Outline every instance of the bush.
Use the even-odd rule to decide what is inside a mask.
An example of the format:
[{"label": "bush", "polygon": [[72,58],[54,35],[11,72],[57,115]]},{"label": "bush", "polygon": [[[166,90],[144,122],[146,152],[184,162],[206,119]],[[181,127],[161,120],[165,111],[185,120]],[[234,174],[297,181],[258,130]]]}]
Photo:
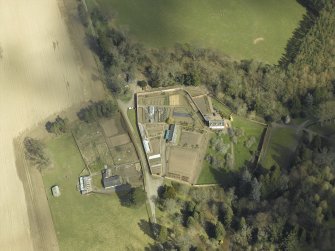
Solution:
[{"label": "bush", "polygon": [[141,87],[142,88],[146,87],[148,84],[145,80],[141,80],[137,82],[137,85]]},{"label": "bush", "polygon": [[86,11],[84,4],[81,2],[79,3],[78,4],[78,13],[81,21],[84,26],[87,27],[89,23],[89,17],[87,12]]},{"label": "bush", "polygon": [[245,143],[245,145],[249,150],[256,142],[256,138],[253,136],[249,138],[248,139]]},{"label": "bush", "polygon": [[174,187],[165,185],[160,187],[158,193],[160,198],[164,200],[169,199],[175,199],[176,196],[176,192]]},{"label": "bush", "polygon": [[45,126],[47,131],[50,133],[55,133],[53,134],[59,135],[59,134],[67,132],[68,128],[68,119],[64,119],[59,116],[54,120],[56,121],[48,121]]}]

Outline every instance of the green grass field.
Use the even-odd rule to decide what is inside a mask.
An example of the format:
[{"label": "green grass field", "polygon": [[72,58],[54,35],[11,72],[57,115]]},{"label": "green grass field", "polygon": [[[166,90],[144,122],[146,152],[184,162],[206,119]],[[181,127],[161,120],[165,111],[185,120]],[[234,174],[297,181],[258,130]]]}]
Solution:
[{"label": "green grass field", "polygon": [[[84,169],[84,164],[71,136],[65,135],[51,141],[47,144],[48,152],[50,152],[53,167],[47,170],[42,173],[47,196],[53,219],[60,247],[62,251],[73,250],[144,250],[144,247],[150,242],[150,238],[141,230],[138,224],[143,218],[146,222],[148,218],[145,206],[135,209],[128,208],[120,206],[120,201],[116,195],[95,195],[83,196],[76,190],[76,186],[79,174]],[[56,198],[52,197],[50,187],[56,184],[59,185],[62,193],[60,197]]]},{"label": "green grass field", "polygon": [[296,134],[294,129],[286,128],[274,128],[272,132],[268,148],[266,152],[266,156],[264,156],[264,159],[261,164],[266,168],[272,168],[270,167],[277,163],[280,167],[286,167],[290,164],[291,158],[293,155],[298,143],[298,137]]},{"label": "green grass field", "polygon": [[89,6],[92,7],[94,2],[100,5],[103,10],[116,14],[116,24],[127,29],[130,34],[138,40],[151,47],[171,47],[177,42],[183,43],[187,42],[200,47],[207,47],[217,49],[237,59],[251,58],[272,63],[276,63],[283,53],[288,39],[292,36],[292,32],[296,28],[306,10],[294,0],[189,0],[182,1],[178,0],[161,1],[153,0],[88,0]]}]

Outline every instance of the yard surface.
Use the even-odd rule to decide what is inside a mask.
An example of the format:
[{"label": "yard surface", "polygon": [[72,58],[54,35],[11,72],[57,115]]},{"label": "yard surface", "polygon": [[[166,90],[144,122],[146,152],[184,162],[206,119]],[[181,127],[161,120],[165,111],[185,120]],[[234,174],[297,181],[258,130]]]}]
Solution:
[{"label": "yard surface", "polygon": [[171,47],[177,42],[194,44],[201,47],[208,47],[217,49],[237,59],[254,59],[274,63],[278,61],[284,51],[287,42],[306,10],[294,0],[284,0],[280,1],[274,0],[187,0],[183,1],[177,0],[162,1],[152,0],[88,0],[89,6],[96,2],[105,10],[110,13],[116,14],[117,24],[125,29],[138,40],[151,47]]},{"label": "yard surface", "polygon": [[[84,167],[84,163],[75,145],[73,138],[69,135],[65,135],[51,141],[46,145],[50,154],[53,167],[43,172],[43,179],[48,200],[50,206],[55,227],[61,251],[62,250],[142,250],[150,242],[150,238],[143,232],[139,226],[141,220],[147,221],[148,218],[145,205],[136,209],[122,207],[117,195],[95,195],[83,196],[77,191],[76,187],[79,175]],[[52,197],[50,187],[56,184],[60,186],[61,196],[57,198]]]}]

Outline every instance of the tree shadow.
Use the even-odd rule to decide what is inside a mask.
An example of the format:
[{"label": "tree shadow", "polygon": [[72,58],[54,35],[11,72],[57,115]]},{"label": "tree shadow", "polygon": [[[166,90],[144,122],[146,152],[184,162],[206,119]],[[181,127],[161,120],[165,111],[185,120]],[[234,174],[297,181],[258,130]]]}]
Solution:
[{"label": "tree shadow", "polygon": [[115,187],[115,192],[119,199],[121,205],[125,207],[129,207],[133,204],[133,200],[132,191],[133,189],[130,184],[122,184],[122,185]]},{"label": "tree shadow", "polygon": [[236,172],[236,171],[225,170],[223,169],[218,169],[211,167],[209,167],[211,173],[212,173],[215,180],[220,186],[226,189],[235,185],[238,180],[238,176]]},{"label": "tree shadow", "polygon": [[272,147],[275,151],[276,152],[272,154],[271,157],[281,168],[288,168],[293,161],[295,151],[293,151],[288,147],[282,145],[276,144]]},{"label": "tree shadow", "polygon": [[209,238],[215,238],[215,226],[212,222],[208,221],[206,221],[205,224],[205,230]]},{"label": "tree shadow", "polygon": [[152,223],[143,219],[142,218],[138,224],[138,225],[143,232],[149,237],[154,240],[156,240],[156,235],[157,237],[160,227],[160,225],[155,223]]}]

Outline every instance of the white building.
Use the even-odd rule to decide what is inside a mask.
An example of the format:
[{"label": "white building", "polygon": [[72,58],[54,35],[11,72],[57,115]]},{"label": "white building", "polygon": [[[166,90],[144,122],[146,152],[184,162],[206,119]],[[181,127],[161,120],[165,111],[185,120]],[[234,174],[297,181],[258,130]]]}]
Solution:
[{"label": "white building", "polygon": [[224,120],[210,120],[208,121],[209,127],[210,129],[217,130],[223,130],[225,127]]},{"label": "white building", "polygon": [[143,140],[143,145],[146,153],[150,153],[151,151],[149,143],[150,142],[146,139]]},{"label": "white building", "polygon": [[59,197],[61,195],[60,190],[58,185],[56,185],[51,188],[52,192],[52,195],[55,197]]}]

